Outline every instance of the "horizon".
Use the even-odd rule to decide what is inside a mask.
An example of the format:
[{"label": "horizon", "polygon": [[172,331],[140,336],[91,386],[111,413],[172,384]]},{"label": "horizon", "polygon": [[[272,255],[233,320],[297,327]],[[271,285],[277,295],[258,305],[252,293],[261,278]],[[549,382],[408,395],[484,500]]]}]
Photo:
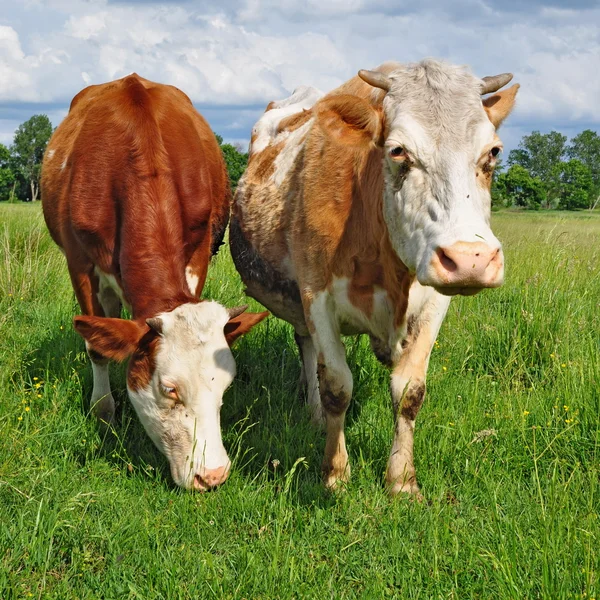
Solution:
[{"label": "horizon", "polygon": [[117,79],[134,71],[154,81],[175,85],[184,91],[223,141],[247,148],[252,127],[270,101],[284,98],[300,85],[311,85],[328,92],[363,68],[372,68],[388,60],[414,62],[430,57],[468,66],[477,77],[512,71],[515,83],[521,84],[516,109],[499,132],[505,147],[504,157],[531,131],[558,131],[570,138],[587,128],[598,132],[600,121],[600,81],[589,76],[600,55],[600,2],[545,0],[521,4],[513,0],[494,7],[489,0],[461,0],[449,7],[438,0],[431,0],[414,7],[400,3],[383,4],[372,0],[330,0],[297,5],[289,0],[245,0],[241,3],[220,2],[217,11],[209,2],[121,0],[27,0],[6,6],[0,24],[0,142],[10,146],[16,127],[35,114],[47,114],[55,127],[63,120],[72,97],[85,86]]}]

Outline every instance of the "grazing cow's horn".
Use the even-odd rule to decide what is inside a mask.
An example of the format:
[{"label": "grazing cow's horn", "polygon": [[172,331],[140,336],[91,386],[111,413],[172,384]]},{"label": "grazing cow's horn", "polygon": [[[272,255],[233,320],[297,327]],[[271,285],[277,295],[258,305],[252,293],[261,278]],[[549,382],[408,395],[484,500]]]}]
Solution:
[{"label": "grazing cow's horn", "polygon": [[248,305],[241,305],[241,306],[230,308],[228,311],[230,319],[238,316],[248,309]]},{"label": "grazing cow's horn", "polygon": [[386,75],[382,73],[377,71],[363,70],[359,70],[358,75],[361,79],[370,85],[384,90],[389,91],[391,87],[391,82],[390,78]]},{"label": "grazing cow's horn", "polygon": [[162,335],[163,331],[163,322],[161,318],[160,317],[156,317],[154,318],[150,318],[146,319],[146,324],[153,330],[160,335]]},{"label": "grazing cow's horn", "polygon": [[494,76],[487,76],[482,78],[483,83],[481,89],[481,93],[482,95],[490,93],[495,92],[506,85],[511,81],[513,77],[513,73],[505,73]]}]

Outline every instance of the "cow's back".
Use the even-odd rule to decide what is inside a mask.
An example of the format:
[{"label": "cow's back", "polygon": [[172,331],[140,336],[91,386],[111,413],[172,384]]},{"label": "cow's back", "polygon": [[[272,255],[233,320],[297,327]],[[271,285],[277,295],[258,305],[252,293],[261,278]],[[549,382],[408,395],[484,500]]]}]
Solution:
[{"label": "cow's back", "polygon": [[224,162],[215,137],[208,125],[193,107],[187,96],[174,87],[153,83],[134,74],[117,81],[86,88],[73,99],[69,113],[53,135],[44,158],[42,181],[42,197],[45,217],[52,237],[67,252],[81,252],[102,270],[109,273],[119,273],[122,245],[130,241],[135,248],[137,236],[155,236],[157,226],[166,230],[165,237],[183,246],[186,262],[202,238],[214,228],[219,236],[227,221],[229,206],[229,189]]}]

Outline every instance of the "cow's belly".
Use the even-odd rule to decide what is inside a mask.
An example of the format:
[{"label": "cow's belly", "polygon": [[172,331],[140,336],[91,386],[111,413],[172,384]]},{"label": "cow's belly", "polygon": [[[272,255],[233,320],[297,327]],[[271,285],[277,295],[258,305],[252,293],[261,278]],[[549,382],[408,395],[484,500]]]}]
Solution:
[{"label": "cow's belly", "polygon": [[291,323],[299,335],[308,335],[308,331],[305,321],[298,285],[294,277],[290,273],[285,271],[285,266],[289,261],[281,260],[278,267],[259,254],[246,237],[241,228],[237,219],[232,216],[230,224],[230,248],[234,263],[246,287],[246,293],[262,304],[276,316]]}]

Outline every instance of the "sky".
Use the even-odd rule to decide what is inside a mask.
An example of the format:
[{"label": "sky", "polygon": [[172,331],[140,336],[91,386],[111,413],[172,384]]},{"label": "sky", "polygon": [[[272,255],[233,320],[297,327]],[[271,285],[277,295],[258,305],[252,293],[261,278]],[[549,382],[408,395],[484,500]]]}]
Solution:
[{"label": "sky", "polygon": [[10,144],[16,127],[34,114],[46,113],[55,126],[65,117],[71,98],[86,85],[109,81],[135,72],[149,79],[177,86],[187,94],[212,127],[227,141],[247,146],[251,128],[269,102],[289,95],[299,85],[311,85],[328,92],[364,68],[372,68],[390,59],[406,63],[432,57],[467,66],[479,77],[510,71],[521,85],[515,110],[500,132],[506,151],[517,146],[520,138],[534,130],[557,130],[571,137],[586,128],[600,130],[600,0],[400,0],[198,0],[194,1],[144,0],[0,0],[0,143]]}]

